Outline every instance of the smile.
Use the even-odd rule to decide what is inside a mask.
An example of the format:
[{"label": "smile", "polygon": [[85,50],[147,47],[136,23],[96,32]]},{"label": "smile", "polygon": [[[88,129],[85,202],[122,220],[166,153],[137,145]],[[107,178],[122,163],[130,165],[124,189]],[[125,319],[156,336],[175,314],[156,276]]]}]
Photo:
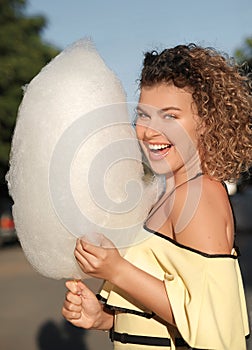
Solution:
[{"label": "smile", "polygon": [[163,143],[156,144],[152,143],[146,143],[147,150],[149,150],[149,154],[150,160],[156,161],[165,158],[168,154],[173,145],[170,143],[163,144]]},{"label": "smile", "polygon": [[172,145],[170,144],[148,144],[148,147],[150,151],[158,151],[167,149],[171,148]]}]

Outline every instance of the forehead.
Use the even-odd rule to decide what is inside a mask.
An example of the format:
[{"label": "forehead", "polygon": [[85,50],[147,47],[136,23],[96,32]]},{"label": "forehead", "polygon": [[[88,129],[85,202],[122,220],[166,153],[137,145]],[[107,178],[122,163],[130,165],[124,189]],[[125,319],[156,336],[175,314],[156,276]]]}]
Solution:
[{"label": "forehead", "polygon": [[141,88],[139,102],[141,104],[149,105],[159,109],[170,108],[168,107],[172,106],[176,107],[182,110],[187,109],[191,109],[192,103],[193,101],[192,94],[189,89],[183,88],[178,88],[172,84],[166,85],[168,84],[159,84],[161,85],[156,85],[149,87],[145,86]]}]

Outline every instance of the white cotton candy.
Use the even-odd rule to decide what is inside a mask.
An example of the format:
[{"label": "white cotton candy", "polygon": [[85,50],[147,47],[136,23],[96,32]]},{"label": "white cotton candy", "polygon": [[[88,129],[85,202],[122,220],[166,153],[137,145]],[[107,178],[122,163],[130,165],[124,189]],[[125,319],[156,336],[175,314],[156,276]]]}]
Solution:
[{"label": "white cotton candy", "polygon": [[81,40],[65,50],[47,65],[31,82],[26,88],[23,100],[20,106],[12,144],[10,168],[7,178],[10,193],[14,201],[13,212],[17,233],[26,257],[36,270],[45,276],[58,279],[63,278],[86,278],[78,266],[73,255],[76,239],[83,236],[95,244],[103,245],[103,235],[113,242],[118,248],[126,248],[146,238],[137,234],[147,214],[157,197],[159,190],[156,182],[148,185],[142,180],[143,172],[139,147],[133,130],[130,124],[128,109],[132,108],[126,102],[125,94],[119,81],[112,71],[106,66],[90,41]]}]

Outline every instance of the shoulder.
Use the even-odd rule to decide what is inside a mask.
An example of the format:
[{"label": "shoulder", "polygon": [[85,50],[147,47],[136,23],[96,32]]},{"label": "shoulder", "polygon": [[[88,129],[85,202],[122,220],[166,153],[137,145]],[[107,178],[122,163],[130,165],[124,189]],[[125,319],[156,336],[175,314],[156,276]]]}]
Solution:
[{"label": "shoulder", "polygon": [[[223,184],[204,175],[199,182],[192,184],[192,189],[187,191],[187,197],[184,201],[183,208],[178,216],[174,227],[175,229],[175,238],[180,243],[210,254],[230,254],[233,244],[234,228],[232,212],[229,202],[228,195]],[[182,193],[178,194],[178,198]],[[179,192],[182,192],[182,187]]]}]

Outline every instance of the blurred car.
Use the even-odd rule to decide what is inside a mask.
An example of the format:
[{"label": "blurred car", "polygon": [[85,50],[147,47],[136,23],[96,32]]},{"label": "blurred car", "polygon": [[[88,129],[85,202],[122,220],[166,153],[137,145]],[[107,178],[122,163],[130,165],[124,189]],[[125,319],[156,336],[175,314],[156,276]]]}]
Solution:
[{"label": "blurred car", "polygon": [[252,187],[251,185],[246,188],[245,189],[230,196],[230,200],[232,205],[236,223],[236,231],[239,232],[248,232],[252,233]]},{"label": "blurred car", "polygon": [[17,241],[17,236],[13,219],[12,212],[12,207],[13,203],[10,197],[3,197],[1,198],[0,199],[0,245],[1,247],[4,243],[13,242]]}]

